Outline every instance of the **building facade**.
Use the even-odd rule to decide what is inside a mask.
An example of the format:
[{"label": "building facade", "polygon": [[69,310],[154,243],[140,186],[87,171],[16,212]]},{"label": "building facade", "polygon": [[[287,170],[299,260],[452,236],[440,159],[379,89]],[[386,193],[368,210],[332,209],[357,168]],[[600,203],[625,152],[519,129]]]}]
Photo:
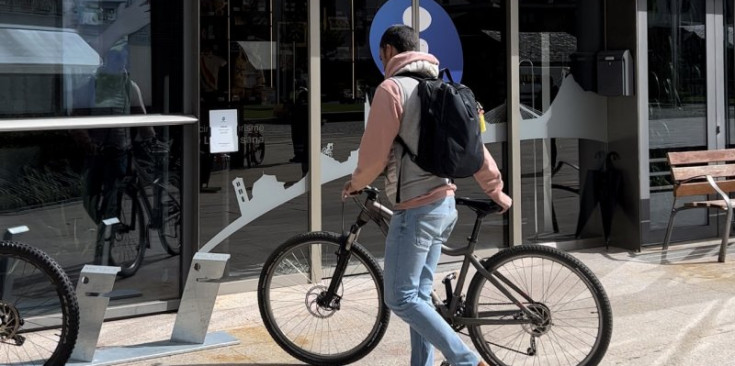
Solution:
[{"label": "building facade", "polygon": [[[383,30],[393,24],[408,24],[419,30],[421,49],[435,54],[456,80],[470,87],[484,107],[486,124],[482,139],[503,170],[507,189],[516,202],[508,214],[487,219],[480,235],[483,251],[519,244],[550,243],[565,248],[610,245],[633,250],[661,243],[672,200],[665,153],[675,151],[730,147],[735,136],[732,95],[733,4],[724,0],[551,0],[318,0],[207,0],[175,2],[72,0],[0,0],[0,160],[1,218],[4,228],[26,225],[31,230],[17,238],[48,251],[74,278],[85,264],[113,264],[129,268],[117,281],[111,309],[137,304],[137,311],[118,310],[118,316],[175,309],[192,254],[199,249],[230,253],[228,276],[252,285],[271,250],[292,235],[309,230],[343,231],[359,211],[357,205],[339,200],[342,186],[353,170],[372,92],[383,78],[376,45]],[[719,217],[695,210],[678,215],[674,241],[714,237],[720,229]],[[361,243],[381,258],[384,240],[379,230],[364,229]],[[459,240],[470,233],[472,213],[462,212],[453,237]],[[481,197],[481,191],[473,179],[457,180],[460,195]],[[122,223],[105,223],[108,217],[117,217]]]}]

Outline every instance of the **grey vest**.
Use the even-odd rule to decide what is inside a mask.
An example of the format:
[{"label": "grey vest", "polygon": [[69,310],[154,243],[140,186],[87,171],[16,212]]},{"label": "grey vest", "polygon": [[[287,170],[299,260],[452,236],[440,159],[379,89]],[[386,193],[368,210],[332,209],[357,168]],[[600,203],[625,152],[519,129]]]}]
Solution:
[{"label": "grey vest", "polygon": [[[386,172],[385,192],[392,204],[406,201],[428,193],[436,188],[450,183],[449,179],[441,178],[423,170],[411,160],[409,155],[404,153],[404,148],[402,144],[394,141]],[[399,135],[407,145],[410,151],[416,152],[418,148],[419,135],[420,105],[417,89],[418,81],[410,77],[393,77],[392,79],[401,87],[403,100],[403,113],[399,131]]]}]

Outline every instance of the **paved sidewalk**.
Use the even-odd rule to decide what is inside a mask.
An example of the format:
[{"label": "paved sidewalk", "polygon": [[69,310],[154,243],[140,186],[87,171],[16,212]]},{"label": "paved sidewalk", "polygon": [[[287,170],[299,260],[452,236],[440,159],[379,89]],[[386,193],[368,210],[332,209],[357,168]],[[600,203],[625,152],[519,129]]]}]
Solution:
[{"label": "paved sidewalk", "polygon": [[[599,277],[610,297],[614,314],[614,325],[612,343],[601,365],[688,365],[735,365],[735,349],[732,345],[735,334],[735,246],[730,248],[728,263],[717,263],[718,244],[699,243],[676,246],[663,256],[659,248],[646,249],[641,254],[611,248],[609,252],[602,248],[569,252],[589,266]],[[300,363],[281,350],[272,340],[263,326],[258,312],[256,292],[218,296],[209,331],[225,331],[241,341],[237,345],[123,364],[128,366],[149,365],[296,365]],[[176,314],[164,314],[104,323],[99,346],[130,346],[169,339]],[[385,337],[374,351],[355,365],[408,365],[408,326],[394,315]],[[435,365],[439,364],[442,356],[438,353]],[[440,271],[448,271],[453,268],[444,266]]]}]

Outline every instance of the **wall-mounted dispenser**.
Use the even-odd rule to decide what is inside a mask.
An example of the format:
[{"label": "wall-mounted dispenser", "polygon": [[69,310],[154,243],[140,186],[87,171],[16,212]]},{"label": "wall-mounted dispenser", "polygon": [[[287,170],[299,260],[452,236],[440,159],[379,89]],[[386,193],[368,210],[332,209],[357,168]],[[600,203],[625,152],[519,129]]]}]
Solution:
[{"label": "wall-mounted dispenser", "polygon": [[597,53],[597,93],[604,96],[632,96],[634,93],[634,80],[633,63],[629,50],[615,50],[613,51],[601,51]]}]

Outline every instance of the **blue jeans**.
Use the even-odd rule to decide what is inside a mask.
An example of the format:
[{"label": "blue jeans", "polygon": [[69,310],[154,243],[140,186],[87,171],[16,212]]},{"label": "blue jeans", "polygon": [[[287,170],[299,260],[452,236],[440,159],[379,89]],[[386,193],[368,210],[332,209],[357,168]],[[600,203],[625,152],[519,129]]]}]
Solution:
[{"label": "blue jeans", "polygon": [[433,348],[437,347],[453,366],[476,366],[480,359],[459,337],[456,333],[438,313],[431,302],[434,275],[441,252],[441,245],[446,242],[457,220],[454,197],[448,197],[431,204],[411,209],[395,211],[391,220],[386,242],[384,273],[385,303],[392,311],[410,325],[411,353],[411,366],[431,366],[434,359]]}]

